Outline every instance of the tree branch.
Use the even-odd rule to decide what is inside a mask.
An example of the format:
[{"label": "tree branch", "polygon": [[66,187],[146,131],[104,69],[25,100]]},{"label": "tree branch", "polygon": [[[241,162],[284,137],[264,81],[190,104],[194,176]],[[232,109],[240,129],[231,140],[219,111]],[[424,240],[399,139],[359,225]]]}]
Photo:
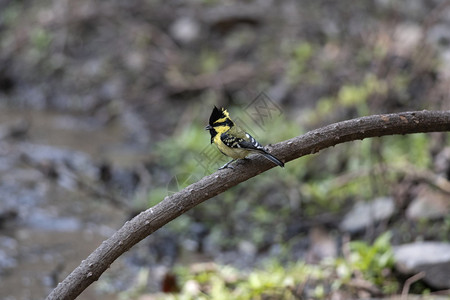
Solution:
[{"label": "tree branch", "polygon": [[[105,241],[52,291],[46,299],[74,299],[93,282],[121,255],[143,239],[167,223],[199,204],[229,189],[234,186],[274,167],[272,163],[259,156],[255,156],[252,160],[241,161],[235,164],[233,170],[227,169],[218,171],[174,194],[165,198],[158,204],[142,212],[137,216],[123,225],[115,234]],[[315,153],[325,148],[349,141],[360,140],[365,138],[389,135],[428,132],[450,131],[450,111],[417,111],[391,114],[368,116],[332,124],[309,132],[303,135],[284,141],[272,146],[271,152],[282,160],[287,162],[309,154]]]}]

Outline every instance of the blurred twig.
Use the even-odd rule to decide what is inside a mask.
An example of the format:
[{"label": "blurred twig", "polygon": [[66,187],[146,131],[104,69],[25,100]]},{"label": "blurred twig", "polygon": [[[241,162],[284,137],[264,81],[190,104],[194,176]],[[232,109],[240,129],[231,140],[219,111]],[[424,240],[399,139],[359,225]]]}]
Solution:
[{"label": "blurred twig", "polygon": [[402,290],[401,299],[402,300],[407,300],[407,298],[409,291],[411,285],[415,282],[425,277],[425,272],[419,272],[406,280]]},{"label": "blurred twig", "polygon": [[[197,205],[217,195],[226,191],[232,187],[274,167],[273,165],[262,157],[258,156],[235,164],[233,169],[220,170],[208,176],[178,192],[165,198],[158,204],[142,212],[131,220],[126,222],[115,234],[105,241],[52,291],[46,299],[74,299],[105,272],[116,259],[136,244],[172,220],[183,214]],[[450,111],[418,111],[392,114],[376,115],[349,120],[329,125],[272,146],[271,152],[278,157],[287,162],[309,154],[313,154],[323,149],[342,143],[372,137],[389,135],[428,132],[450,131]]]},{"label": "blurred twig", "polygon": [[394,174],[405,176],[412,179],[419,180],[428,184],[438,189],[442,192],[450,195],[450,181],[444,177],[437,174],[431,171],[423,169],[418,169],[415,165],[407,164],[404,166],[389,165],[389,169],[384,170],[384,163],[382,164],[377,164],[369,168],[365,168],[355,171],[348,172],[333,178],[330,183],[330,190],[333,190],[342,188],[356,180],[371,176],[381,176],[387,177],[387,175]]}]

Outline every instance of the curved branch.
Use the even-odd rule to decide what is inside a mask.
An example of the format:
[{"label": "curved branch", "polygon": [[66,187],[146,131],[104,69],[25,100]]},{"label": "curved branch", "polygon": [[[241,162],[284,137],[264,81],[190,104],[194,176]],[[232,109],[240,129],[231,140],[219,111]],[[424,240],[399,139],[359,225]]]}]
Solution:
[{"label": "curved branch", "polygon": [[[260,156],[233,165],[234,169],[227,169],[218,171],[174,194],[165,198],[158,204],[142,212],[131,220],[126,222],[115,234],[105,241],[52,291],[46,299],[74,299],[93,282],[121,255],[143,239],[167,223],[199,204],[225,191],[234,186],[274,167],[274,165]],[[450,131],[450,111],[416,111],[363,117],[333,124],[311,131],[303,135],[284,141],[272,146],[271,152],[285,162],[293,160],[305,155],[315,153],[325,148],[349,141],[360,140],[365,138],[389,135],[430,132]]]}]

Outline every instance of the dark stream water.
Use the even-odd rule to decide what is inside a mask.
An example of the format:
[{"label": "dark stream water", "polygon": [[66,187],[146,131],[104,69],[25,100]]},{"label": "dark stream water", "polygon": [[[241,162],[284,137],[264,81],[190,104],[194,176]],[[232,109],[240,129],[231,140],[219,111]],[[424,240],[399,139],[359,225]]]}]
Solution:
[{"label": "dark stream water", "polygon": [[[122,225],[127,217],[127,212],[94,193],[99,180],[99,164],[106,161],[113,162],[115,166],[127,167],[139,164],[146,154],[125,146],[126,130],[116,123],[106,126],[96,123],[93,119],[45,112],[9,110],[3,109],[0,113],[0,299],[41,299],[100,244]],[[115,299],[114,293],[98,294],[98,288],[94,284],[79,299]]]}]

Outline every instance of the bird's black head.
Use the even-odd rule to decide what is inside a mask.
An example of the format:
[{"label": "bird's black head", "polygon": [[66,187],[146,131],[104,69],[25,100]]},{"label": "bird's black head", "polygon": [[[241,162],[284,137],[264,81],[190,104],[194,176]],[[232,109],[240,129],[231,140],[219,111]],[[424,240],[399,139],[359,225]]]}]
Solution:
[{"label": "bird's black head", "polygon": [[220,111],[215,105],[214,108],[210,116],[209,121],[209,126],[214,126],[214,123],[220,119],[226,119],[228,114],[225,109],[222,108]]},{"label": "bird's black head", "polygon": [[214,136],[215,137],[218,133],[218,131],[224,131],[228,129],[234,125],[229,116],[229,114],[226,109],[222,108],[220,111],[215,105],[214,108],[209,119],[209,124],[204,128],[209,131],[211,135],[211,143],[213,143]]},{"label": "bird's black head", "polygon": [[213,139],[217,132],[214,128],[214,122],[219,119],[223,116],[223,114],[215,105],[214,108],[211,114],[209,120],[209,124],[204,128],[207,130],[209,130],[211,137],[211,143],[213,143]]}]

